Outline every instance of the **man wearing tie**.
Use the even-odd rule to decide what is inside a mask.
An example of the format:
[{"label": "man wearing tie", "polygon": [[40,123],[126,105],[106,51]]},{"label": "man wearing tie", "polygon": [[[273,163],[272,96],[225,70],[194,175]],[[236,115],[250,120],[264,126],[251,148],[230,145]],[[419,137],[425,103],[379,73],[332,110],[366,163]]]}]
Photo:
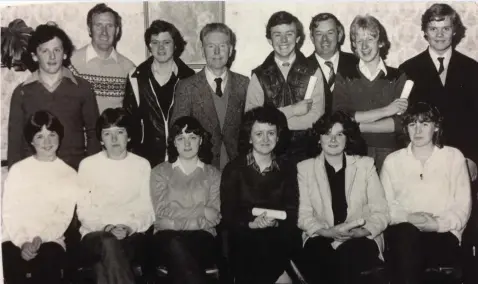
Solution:
[{"label": "man wearing tie", "polygon": [[310,140],[307,131],[324,113],[324,85],[322,72],[314,67],[300,51],[305,37],[302,23],[293,15],[284,11],[273,13],[268,22],[266,28],[266,36],[273,50],[261,65],[253,70],[251,81],[247,91],[245,110],[247,111],[255,107],[265,105],[271,105],[283,112],[287,119],[289,128],[292,135],[285,157],[293,162],[299,162],[314,155],[308,147]]},{"label": "man wearing tie", "polygon": [[[411,104],[420,101],[435,105],[443,117],[443,144],[458,148],[467,159],[467,164],[472,182],[473,200],[473,207],[470,220],[464,233],[462,244],[467,254],[471,254],[472,246],[478,246],[478,192],[477,172],[478,154],[478,132],[475,125],[478,121],[478,63],[474,60],[455,50],[458,44],[465,36],[465,28],[457,12],[447,4],[433,4],[422,16],[422,30],[429,45],[428,49],[403,63],[399,68],[404,71],[410,79],[414,81],[414,86],[409,98]],[[468,261],[469,269],[465,269],[465,283],[477,283],[478,273],[471,262]]]},{"label": "man wearing tie", "polygon": [[227,162],[235,158],[238,152],[239,129],[242,118],[246,93],[249,79],[228,69],[229,60],[234,51],[236,40],[235,34],[229,27],[221,23],[209,23],[200,31],[200,37],[206,62],[206,66],[199,73],[178,82],[174,96],[174,104],[170,121],[172,126],[175,120],[183,116],[194,116],[211,135],[213,157],[212,164],[219,169],[223,169]]},{"label": "man wearing tie", "polygon": [[343,75],[353,73],[358,63],[358,59],[355,55],[341,51],[340,48],[344,42],[345,36],[344,28],[341,22],[331,13],[320,13],[313,17],[309,26],[310,36],[315,48],[315,52],[310,55],[308,59],[314,66],[322,71],[324,82],[327,82],[325,90],[325,112],[330,113],[333,99],[332,92],[334,88],[336,75],[339,73]]}]

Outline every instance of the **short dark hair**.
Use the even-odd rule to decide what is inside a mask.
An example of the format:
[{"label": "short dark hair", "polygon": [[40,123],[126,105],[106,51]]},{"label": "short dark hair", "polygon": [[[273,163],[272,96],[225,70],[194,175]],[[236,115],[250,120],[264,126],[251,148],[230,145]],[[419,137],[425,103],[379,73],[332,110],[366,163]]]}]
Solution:
[{"label": "short dark hair", "polygon": [[183,52],[187,43],[177,28],[172,24],[166,21],[160,20],[154,20],[151,24],[146,30],[144,36],[145,43],[149,51],[151,51],[150,44],[151,40],[151,36],[156,35],[163,32],[168,32],[171,36],[173,40],[174,44],[174,51],[173,58],[179,58]]},{"label": "short dark hair", "polygon": [[229,38],[230,43],[233,48],[234,49],[235,49],[236,41],[236,36],[235,34],[226,24],[222,23],[208,23],[201,29],[200,34],[200,39],[201,43],[205,43],[203,41],[207,34],[211,33],[212,32],[220,32],[226,34]]},{"label": "short dark hair", "polygon": [[296,49],[299,50],[303,44],[305,39],[305,35],[303,26],[299,19],[290,13],[285,11],[280,11],[273,14],[269,19],[266,28],[266,38],[271,40],[271,29],[276,26],[284,24],[288,24],[289,25],[293,23],[296,27],[296,33],[299,38],[299,40],[296,45]]},{"label": "short dark hair", "polygon": [[362,138],[360,130],[358,124],[345,112],[340,110],[334,112],[331,114],[322,116],[318,121],[313,124],[312,129],[312,135],[314,136],[317,147],[321,150],[320,143],[320,136],[329,133],[333,126],[337,123],[341,124],[343,128],[343,132],[347,139],[346,140],[345,153],[349,155],[366,155],[366,145],[364,139]]},{"label": "short dark hair", "polygon": [[335,22],[337,29],[338,33],[342,35],[338,40],[338,45],[341,46],[344,42],[345,36],[345,32],[344,27],[341,22],[340,22],[336,16],[330,13],[319,13],[313,17],[310,23],[309,30],[311,35],[313,35],[313,33],[314,29],[318,27],[319,22],[326,21],[330,19],[331,19]]},{"label": "short dark hair", "polygon": [[426,39],[426,30],[430,22],[435,21],[443,21],[446,17],[450,17],[453,27],[453,31],[454,33],[452,39],[452,46],[456,47],[459,43],[465,36],[466,28],[463,24],[459,15],[450,5],[442,3],[436,3],[429,7],[422,16],[421,21],[421,28],[424,33],[424,38]]},{"label": "short dark hair", "polygon": [[433,144],[440,148],[444,147],[443,146],[442,137],[442,129],[443,117],[440,113],[438,109],[434,105],[424,102],[417,102],[417,103],[410,105],[402,116],[403,132],[406,133],[408,141],[410,141],[409,136],[408,128],[408,124],[415,122],[430,122],[434,123],[436,128],[439,130],[435,132],[433,136]]},{"label": "short dark hair", "polygon": [[273,151],[277,155],[284,153],[289,142],[290,134],[285,115],[278,109],[272,106],[260,106],[262,107],[257,107],[250,110],[244,114],[239,134],[239,154],[245,155],[251,151],[252,147],[250,143],[251,134],[252,128],[255,123],[265,123],[276,126],[277,130],[277,135],[279,139],[277,144]]},{"label": "short dark hair", "polygon": [[39,110],[31,115],[28,119],[24,127],[24,136],[27,143],[31,144],[36,133],[40,132],[43,127],[45,126],[47,130],[57,133],[59,137],[59,141],[60,145],[64,135],[64,127],[58,118],[50,112],[45,110]]},{"label": "short dark hair", "polygon": [[186,127],[185,132],[188,133],[193,133],[201,137],[202,142],[198,150],[198,157],[202,162],[206,164],[210,164],[213,156],[212,151],[211,134],[207,132],[196,118],[189,116],[184,116],[177,119],[173,124],[170,129],[168,140],[167,152],[168,154],[168,161],[173,164],[177,159],[179,155],[176,147],[174,143],[175,138],[182,133],[184,128]]},{"label": "short dark hair", "polygon": [[[69,37],[62,29],[57,26],[53,24],[42,24],[37,27],[33,33],[29,41],[27,50],[30,56],[33,54],[37,54],[37,49],[40,45],[45,43],[57,37],[62,43],[63,50],[66,57],[63,61],[63,66],[68,67],[70,64],[70,59],[72,55],[74,49],[74,45]],[[36,71],[39,67],[38,62],[34,62],[32,67]]]},{"label": "short dark hair", "polygon": [[102,130],[112,127],[121,127],[126,129],[128,136],[130,135],[132,128],[132,120],[130,115],[122,108],[108,108],[103,111],[99,117],[96,122],[96,134],[99,141],[102,141]]},{"label": "short dark hair", "polygon": [[388,38],[387,33],[383,25],[379,21],[379,20],[372,16],[368,14],[364,16],[360,15],[356,16],[351,24],[350,29],[350,39],[351,49],[356,55],[356,51],[355,40],[359,29],[368,30],[371,34],[375,34],[378,38],[379,50],[381,58],[386,60],[391,44]]},{"label": "short dark hair", "polygon": [[[108,13],[112,13],[115,19],[115,24],[118,29],[118,33],[115,37],[115,40],[113,44],[115,47],[117,43],[121,38],[122,34],[122,19],[120,15],[116,11],[109,7],[104,3],[101,3],[96,5],[91,9],[90,9],[87,15],[87,26],[88,26],[90,31],[91,31],[93,27],[92,28],[93,22],[93,16],[99,14]],[[90,37],[92,36],[90,32],[89,33]]]}]

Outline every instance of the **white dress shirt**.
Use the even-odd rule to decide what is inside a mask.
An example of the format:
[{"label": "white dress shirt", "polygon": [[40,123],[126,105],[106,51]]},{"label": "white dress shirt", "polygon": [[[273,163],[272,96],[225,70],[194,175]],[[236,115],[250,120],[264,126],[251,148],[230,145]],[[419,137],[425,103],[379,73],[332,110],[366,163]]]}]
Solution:
[{"label": "white dress shirt", "polygon": [[[331,70],[331,69],[327,64],[326,66],[325,62],[328,61],[332,62],[333,66],[334,72],[336,75],[338,73],[339,53],[339,51],[337,51],[330,59],[326,60],[321,57],[316,53],[314,53],[316,58],[318,62],[320,67],[324,74],[326,79],[328,80],[330,76]],[[335,83],[333,86],[332,84],[331,90],[333,90]]]},{"label": "white dress shirt", "polygon": [[447,51],[442,55],[440,55],[433,50],[433,49],[429,47],[428,50],[430,56],[435,66],[437,71],[439,70],[440,62],[439,64],[438,57],[444,57],[443,64],[445,72],[449,69],[448,68],[452,53],[452,47],[449,47]]},{"label": "white dress shirt", "polygon": [[219,77],[212,73],[212,72],[206,65],[205,69],[205,73],[207,81],[210,86],[215,93],[217,86],[217,82],[216,84],[215,79],[220,77],[222,79],[221,88],[221,89],[224,95],[225,87],[227,82],[228,76],[228,70],[226,69]]},{"label": "white dress shirt", "polygon": [[381,179],[389,206],[392,224],[407,222],[407,217],[409,213],[424,212],[431,213],[438,221],[438,232],[451,232],[460,240],[463,231],[470,215],[471,207],[470,180],[464,156],[458,149],[446,146],[442,148],[435,147],[432,154],[423,165],[413,154],[410,143],[408,147],[391,153],[385,160],[381,172]]},{"label": "white dress shirt", "polygon": [[373,81],[378,75],[380,71],[384,71],[383,72],[386,77],[387,73],[387,69],[381,57],[380,60],[374,73],[371,73],[368,68],[362,60],[360,58],[359,65],[359,69],[362,74],[370,81]]}]

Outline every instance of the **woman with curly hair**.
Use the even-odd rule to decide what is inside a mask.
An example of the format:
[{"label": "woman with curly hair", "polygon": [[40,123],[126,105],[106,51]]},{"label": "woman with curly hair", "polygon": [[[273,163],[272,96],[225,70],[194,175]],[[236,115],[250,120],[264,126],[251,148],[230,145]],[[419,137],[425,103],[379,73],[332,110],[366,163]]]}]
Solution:
[{"label": "woman with curly hair", "polygon": [[196,119],[192,117],[186,116],[176,120],[172,126],[168,142],[168,151],[169,161],[158,165],[151,171],[150,187],[152,201],[156,219],[154,223],[153,250],[153,260],[156,265],[165,266],[168,271],[168,276],[173,283],[205,283],[205,269],[214,264],[215,239],[216,233],[215,227],[220,221],[220,208],[219,189],[221,173],[214,166],[210,165],[212,158],[210,136]]},{"label": "woman with curly hair", "polygon": [[[318,147],[323,151],[315,158],[309,159],[298,164],[298,179],[300,195],[298,226],[303,230],[304,244],[304,273],[308,283],[343,283],[375,283],[376,279],[360,276],[365,272],[372,272],[381,262],[384,242],[382,233],[388,225],[388,213],[385,195],[372,158],[359,155],[363,150],[363,144],[358,126],[345,112],[338,111],[328,116],[322,117],[313,126]],[[374,276],[374,273],[365,273]]]}]

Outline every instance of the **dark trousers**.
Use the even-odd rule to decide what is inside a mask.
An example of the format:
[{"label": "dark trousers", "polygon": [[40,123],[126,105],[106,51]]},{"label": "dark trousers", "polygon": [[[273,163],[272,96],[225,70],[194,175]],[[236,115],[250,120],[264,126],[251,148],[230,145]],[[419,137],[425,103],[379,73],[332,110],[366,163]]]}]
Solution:
[{"label": "dark trousers", "polygon": [[351,239],[343,243],[335,250],[331,245],[334,240],[320,236],[311,238],[306,241],[302,254],[302,273],[309,284],[313,284],[317,283],[324,284],[334,284],[338,283],[343,284],[372,283],[370,279],[361,276],[362,272],[372,270],[382,263],[379,257],[379,250],[375,241],[364,237],[364,238]]},{"label": "dark trousers", "polygon": [[270,284],[275,282],[288,267],[291,259],[295,258],[300,249],[301,243],[301,237],[299,229],[286,231],[276,227],[273,228],[236,230],[229,235],[230,254],[230,261],[232,272],[236,284]]},{"label": "dark trousers", "polygon": [[143,234],[134,234],[119,241],[113,234],[107,232],[99,231],[90,233],[84,236],[81,242],[81,253],[83,257],[83,262],[85,266],[94,268],[96,277],[98,283],[114,283],[123,284],[134,283],[134,276],[132,268],[133,264],[144,265],[144,257],[146,238]]},{"label": "dark trousers", "polygon": [[[36,257],[29,261],[24,260],[21,256],[21,249],[14,245],[12,242],[9,241],[2,244],[4,275],[6,282],[10,284],[36,283],[41,284],[45,283],[52,284],[57,284],[62,283],[64,265],[66,257],[66,252],[60,245],[54,242],[48,242],[41,245],[39,249]],[[31,282],[27,282],[26,274],[31,273]]]},{"label": "dark trousers", "polygon": [[214,236],[208,232],[202,230],[192,231],[181,231],[166,230],[155,233],[152,239],[152,243],[151,256],[153,261],[156,266],[165,266],[168,271],[168,278],[171,283],[192,284],[202,284],[208,281],[206,275],[205,270],[212,267],[215,263],[216,253],[217,248]]},{"label": "dark trousers", "polygon": [[388,266],[391,272],[391,284],[398,284],[402,283],[413,284],[423,283],[421,279],[423,272],[426,268],[445,267],[455,267],[459,265],[460,261],[460,249],[458,239],[451,233],[422,232],[412,224],[408,223],[400,223],[402,224],[392,225],[385,231],[388,248],[385,257]]}]

